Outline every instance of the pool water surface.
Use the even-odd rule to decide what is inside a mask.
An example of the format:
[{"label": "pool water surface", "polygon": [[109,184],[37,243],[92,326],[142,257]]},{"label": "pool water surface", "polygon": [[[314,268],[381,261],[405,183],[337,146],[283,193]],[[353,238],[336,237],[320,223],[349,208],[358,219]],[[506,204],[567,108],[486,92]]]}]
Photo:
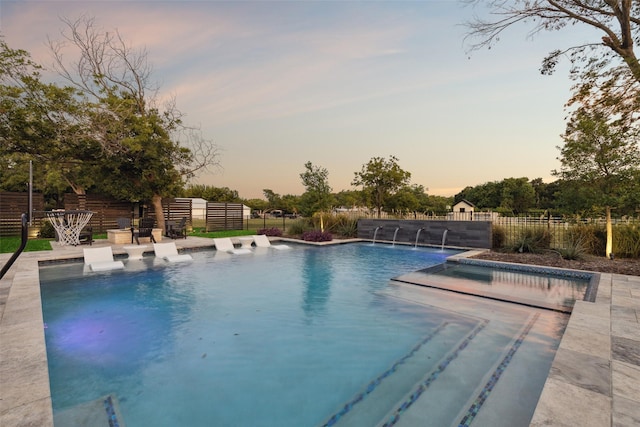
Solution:
[{"label": "pool water surface", "polygon": [[481,265],[450,263],[445,263],[418,271],[405,274],[393,279],[399,281],[442,289],[538,307],[562,311],[570,313],[576,300],[584,300],[590,288],[592,275],[588,274],[569,276],[535,273],[524,270],[513,270],[493,268]]},{"label": "pool water surface", "polygon": [[417,425],[416,420],[430,419],[434,425],[528,425],[568,317],[560,313],[391,282],[390,278],[438,264],[455,252],[387,245],[353,244],[318,248],[297,246],[288,251],[258,250],[244,257],[212,252],[195,252],[193,263],[169,265],[149,257],[141,261],[127,261],[125,270],[103,274],[84,274],[82,265],[41,267],[40,277],[51,388],[55,420],[68,420],[90,401],[102,402],[97,411],[119,416],[126,426],[331,426]]}]

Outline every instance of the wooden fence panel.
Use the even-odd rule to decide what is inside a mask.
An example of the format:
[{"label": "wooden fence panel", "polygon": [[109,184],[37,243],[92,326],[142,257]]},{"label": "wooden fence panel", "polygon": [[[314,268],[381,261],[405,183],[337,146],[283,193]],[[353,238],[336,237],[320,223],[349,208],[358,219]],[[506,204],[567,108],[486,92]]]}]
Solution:
[{"label": "wooden fence panel", "polygon": [[163,211],[164,217],[166,221],[180,221],[183,217],[187,217],[187,224],[188,228],[192,227],[192,199],[163,199],[162,203],[163,205]]},{"label": "wooden fence panel", "polygon": [[227,203],[207,202],[206,215],[206,231],[237,230],[242,230],[244,226],[243,213],[243,205],[240,203]]},{"label": "wooden fence panel", "polygon": [[[189,230],[192,226],[192,201],[189,199],[178,199],[168,198],[162,200],[163,216],[166,221],[180,221],[183,217],[187,217],[187,227]],[[153,206],[149,204],[144,215],[146,217],[155,218],[155,210]]]},{"label": "wooden fence panel", "polygon": [[127,201],[120,201],[98,195],[79,195],[72,193],[66,193],[64,201],[65,210],[89,210],[94,212],[88,226],[92,227],[94,233],[102,233],[109,229],[117,229],[117,218],[132,218],[133,204]]},{"label": "wooden fence panel", "polygon": [[[29,193],[25,192],[0,192],[0,236],[17,236],[21,234],[21,213],[28,213],[29,206]],[[32,207],[34,211],[42,211],[44,208],[44,196],[40,193],[32,193],[33,206]],[[32,223],[38,223],[40,218],[36,212],[32,212]]]}]

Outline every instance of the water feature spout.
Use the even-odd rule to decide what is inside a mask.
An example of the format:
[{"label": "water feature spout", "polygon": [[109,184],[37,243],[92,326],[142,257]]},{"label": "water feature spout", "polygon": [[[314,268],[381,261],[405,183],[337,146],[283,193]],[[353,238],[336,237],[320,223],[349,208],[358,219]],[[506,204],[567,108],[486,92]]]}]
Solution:
[{"label": "water feature spout", "polygon": [[449,230],[447,229],[445,229],[443,233],[441,245],[441,251],[445,250],[444,249],[445,244],[447,236]]},{"label": "water feature spout", "polygon": [[400,227],[397,227],[394,232],[392,246],[395,246],[396,237],[398,232],[400,229]]},{"label": "water feature spout", "polygon": [[373,240],[372,245],[374,245],[376,240],[377,233],[379,229],[383,228],[383,226],[377,226],[375,229],[373,237]]},{"label": "water feature spout", "polygon": [[423,229],[425,228],[420,228],[417,230],[415,242],[414,249],[417,248],[418,241],[421,231],[425,230]]}]

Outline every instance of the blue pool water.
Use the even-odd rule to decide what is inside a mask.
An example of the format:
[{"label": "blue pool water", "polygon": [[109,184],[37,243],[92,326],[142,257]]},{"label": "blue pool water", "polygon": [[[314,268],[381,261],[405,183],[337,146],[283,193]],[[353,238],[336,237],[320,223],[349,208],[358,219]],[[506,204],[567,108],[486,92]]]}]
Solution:
[{"label": "blue pool water", "polygon": [[511,270],[494,268],[484,265],[449,263],[444,263],[418,271],[405,274],[393,279],[423,286],[428,286],[490,298],[567,312],[571,312],[576,300],[585,300],[588,291],[592,290],[591,285],[592,274],[586,273],[563,275],[562,272],[542,274],[521,269],[511,266]]},{"label": "blue pool water", "polygon": [[[464,304],[435,293],[430,300],[410,299],[399,289],[389,291],[389,278],[438,264],[455,252],[385,245],[355,244],[319,248],[298,246],[289,251],[264,250],[244,257],[196,251],[193,263],[169,265],[150,259],[127,262],[125,271],[85,275],[81,265],[44,267],[40,273],[46,339],[54,414],[72,410],[83,403],[111,395],[117,403],[119,412],[126,426],[303,426],[396,424],[394,419],[411,423],[403,411],[412,390],[424,390],[424,381],[441,376],[441,383],[448,381],[443,368],[467,356],[461,352],[486,334],[477,350],[487,354],[485,363],[464,364],[455,376],[463,376],[466,382],[453,391],[439,392],[440,398],[455,401],[457,406],[432,415],[450,421],[466,416],[464,405],[486,393],[485,377],[514,346],[513,342],[526,324],[545,323],[543,335],[532,329],[528,371],[543,360],[542,372],[546,372],[566,320],[557,314],[543,320],[520,308],[500,308],[502,319],[478,318],[483,308],[476,304],[465,311],[451,308]],[[528,411],[532,411],[546,374],[536,382]],[[502,383],[518,382],[516,374]],[[486,316],[496,315],[493,306]],[[431,401],[426,392],[422,402]],[[486,425],[497,425],[490,418]]]}]

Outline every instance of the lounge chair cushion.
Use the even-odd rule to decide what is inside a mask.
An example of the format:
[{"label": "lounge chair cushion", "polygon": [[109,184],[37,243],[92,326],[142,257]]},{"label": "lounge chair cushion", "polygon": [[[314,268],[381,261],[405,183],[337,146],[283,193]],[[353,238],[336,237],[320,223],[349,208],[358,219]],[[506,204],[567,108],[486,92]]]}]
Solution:
[{"label": "lounge chair cushion", "polygon": [[114,261],[111,245],[106,247],[96,248],[87,248],[83,249],[85,264],[89,266],[92,271],[105,271],[119,269],[123,269],[124,265],[122,261]]},{"label": "lounge chair cushion", "polygon": [[290,249],[290,246],[277,244],[279,245],[272,245],[270,242],[269,238],[265,235],[255,235],[253,236],[256,247],[268,247],[279,250],[288,249]]},{"label": "lounge chair cushion", "polygon": [[96,262],[89,264],[90,270],[97,272],[102,271],[106,271],[120,269],[124,269],[124,262],[117,260],[119,261],[114,261]]},{"label": "lounge chair cushion", "polygon": [[237,249],[234,247],[233,243],[230,238],[214,238],[214,243],[216,250],[223,251],[229,253],[238,255],[239,254],[249,254],[253,252],[249,249],[245,248],[241,248]]},{"label": "lounge chair cushion", "polygon": [[176,246],[174,242],[169,242],[167,243],[155,243],[153,244],[156,257],[162,258],[169,262],[178,262],[189,261],[194,260],[190,254],[178,254]]}]

